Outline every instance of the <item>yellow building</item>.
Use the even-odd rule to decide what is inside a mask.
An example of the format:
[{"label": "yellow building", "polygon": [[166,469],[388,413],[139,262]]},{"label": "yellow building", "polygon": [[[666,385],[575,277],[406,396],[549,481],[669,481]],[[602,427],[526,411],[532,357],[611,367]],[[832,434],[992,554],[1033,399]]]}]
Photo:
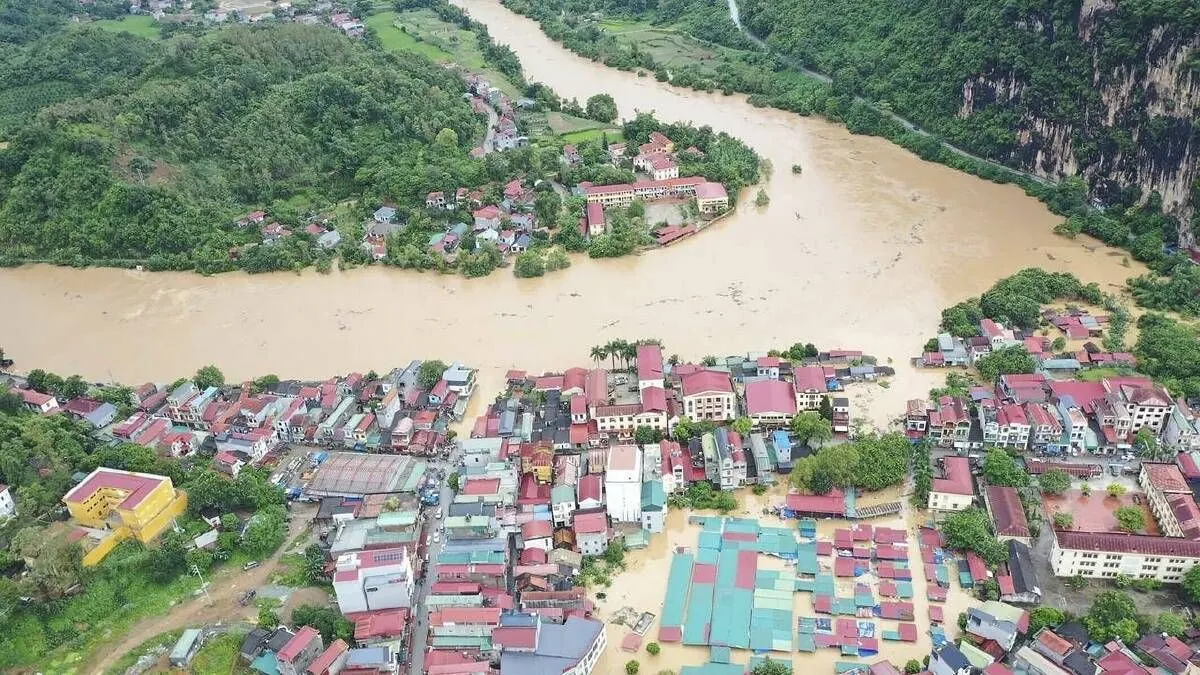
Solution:
[{"label": "yellow building", "polygon": [[175,489],[170,478],[151,474],[137,473],[99,467],[64,496],[63,500],[72,516],[81,526],[95,530],[107,530],[110,534],[100,537],[98,543],[84,555],[84,565],[96,565],[120,542],[130,538],[146,543],[156,539],[187,507],[186,493]]}]

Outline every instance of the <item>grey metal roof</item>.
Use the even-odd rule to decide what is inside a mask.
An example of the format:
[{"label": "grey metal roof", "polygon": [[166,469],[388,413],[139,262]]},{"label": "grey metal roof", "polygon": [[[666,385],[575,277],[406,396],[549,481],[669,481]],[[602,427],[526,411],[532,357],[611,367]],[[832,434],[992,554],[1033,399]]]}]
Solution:
[{"label": "grey metal roof", "polygon": [[522,653],[504,652],[501,657],[501,675],[559,675],[576,664],[592,645],[604,626],[598,621],[576,617],[570,617],[564,625],[542,623],[536,651],[532,653]]},{"label": "grey metal roof", "polygon": [[948,642],[938,653],[939,658],[956,671],[966,668],[971,668],[970,662],[954,644]]}]

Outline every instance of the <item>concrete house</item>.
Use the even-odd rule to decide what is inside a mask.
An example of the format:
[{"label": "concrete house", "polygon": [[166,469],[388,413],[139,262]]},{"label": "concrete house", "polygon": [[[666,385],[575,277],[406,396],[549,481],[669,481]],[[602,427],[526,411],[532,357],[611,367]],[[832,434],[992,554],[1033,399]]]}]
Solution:
[{"label": "concrete house", "polygon": [[605,490],[607,494],[607,513],[614,521],[636,523],[640,522],[642,470],[642,453],[639,447],[632,445],[619,445],[609,448],[607,470],[605,474]]},{"label": "concrete house", "polygon": [[667,510],[667,500],[666,493],[661,480],[650,480],[642,484],[641,523],[643,529],[653,533],[663,532]]}]

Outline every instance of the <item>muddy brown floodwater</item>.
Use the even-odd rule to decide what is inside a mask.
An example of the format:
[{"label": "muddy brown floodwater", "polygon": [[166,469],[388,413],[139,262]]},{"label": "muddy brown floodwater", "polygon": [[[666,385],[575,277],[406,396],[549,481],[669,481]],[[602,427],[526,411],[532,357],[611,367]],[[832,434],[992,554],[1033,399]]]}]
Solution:
[{"label": "muddy brown floodwater", "polygon": [[[1091,241],[1058,239],[1051,231],[1058,219],[1015,187],[993,184],[920,159],[880,139],[856,136],[823,121],[749,105],[743,97],[685,91],[586,61],[548,40],[533,23],[490,0],[467,0],[461,4],[519,54],[530,79],[546,82],[563,95],[582,99],[601,91],[612,93],[623,116],[651,109],[663,120],[709,125],[745,140],[774,165],[768,208],[756,209],[745,196],[738,213],[681,244],[635,257],[601,262],[576,257],[571,268],[536,280],[516,280],[506,269],[479,280],[374,267],[324,276],[314,272],[216,276],[31,266],[0,271],[0,343],[21,369],[44,368],[97,380],[168,381],[212,362],[236,379],[272,372],[289,377],[314,377],[401,364],[412,358],[458,359],[480,367],[485,381],[495,383],[507,367],[558,368],[587,362],[590,346],[615,338],[661,337],[669,352],[692,358],[807,342],[830,348],[857,348],[894,361],[900,373],[889,389],[873,386],[858,414],[880,421],[903,410],[904,398],[925,392],[936,376],[916,374],[903,365],[937,326],[940,308],[983,290],[997,278],[1030,265],[1069,271],[1108,287],[1141,272],[1122,265],[1120,255]],[[799,177],[788,170],[795,163],[804,167]]]}]

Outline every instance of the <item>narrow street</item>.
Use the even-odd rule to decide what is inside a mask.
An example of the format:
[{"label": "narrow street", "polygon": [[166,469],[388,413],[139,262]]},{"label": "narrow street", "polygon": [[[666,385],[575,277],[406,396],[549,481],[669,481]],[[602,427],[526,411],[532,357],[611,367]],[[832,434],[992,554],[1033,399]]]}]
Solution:
[{"label": "narrow street", "polygon": [[[433,567],[445,543],[444,534],[437,543],[430,542],[427,548],[428,561],[425,567],[426,572],[416,585],[412,608],[413,619],[416,623],[412,634],[409,660],[410,664],[409,671],[410,675],[419,675],[424,670],[424,659],[429,637],[429,612],[425,602],[434,582]],[[426,520],[422,536],[429,537],[441,528],[441,521],[432,515],[440,508],[444,518],[453,499],[453,492],[450,488],[446,479],[456,467],[459,456],[458,447],[456,443],[448,460],[430,460],[430,468],[446,471],[440,485],[440,504],[432,510],[425,510],[431,515]]]}]

